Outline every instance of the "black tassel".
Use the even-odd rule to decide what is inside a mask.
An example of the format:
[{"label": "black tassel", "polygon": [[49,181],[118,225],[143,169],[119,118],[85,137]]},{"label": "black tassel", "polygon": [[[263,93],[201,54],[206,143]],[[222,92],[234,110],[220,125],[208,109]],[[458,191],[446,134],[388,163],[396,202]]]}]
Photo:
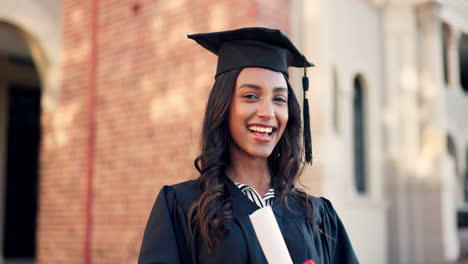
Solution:
[{"label": "black tassel", "polygon": [[312,144],[310,126],[309,105],[307,94],[307,93],[309,89],[309,81],[305,71],[302,81],[304,94],[303,109],[304,128],[303,133],[304,141],[305,155],[305,159],[306,163],[312,165]]}]

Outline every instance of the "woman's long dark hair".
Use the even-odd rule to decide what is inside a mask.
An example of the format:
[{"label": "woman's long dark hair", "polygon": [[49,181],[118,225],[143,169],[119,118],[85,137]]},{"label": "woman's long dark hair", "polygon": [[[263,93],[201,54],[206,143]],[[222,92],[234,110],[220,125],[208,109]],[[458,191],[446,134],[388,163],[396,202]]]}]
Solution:
[{"label": "woman's long dark hair", "polygon": [[[195,159],[194,164],[201,176],[199,180],[202,194],[199,200],[193,204],[189,211],[188,218],[190,231],[193,235],[196,230],[211,249],[215,246],[218,234],[227,234],[228,230],[223,226],[223,221],[232,218],[231,199],[224,186],[226,169],[230,163],[228,143],[230,139],[228,123],[228,112],[236,81],[241,69],[236,69],[222,74],[217,77],[210,93],[205,113],[201,137],[201,154]],[[305,192],[295,187],[304,166],[302,159],[300,106],[286,75],[285,76],[289,89],[288,102],[288,122],[281,138],[268,159],[268,164],[272,181],[276,192],[276,202],[285,202],[288,206],[288,197],[292,197],[300,201],[306,208],[307,217],[315,232],[314,211],[314,205]]]}]

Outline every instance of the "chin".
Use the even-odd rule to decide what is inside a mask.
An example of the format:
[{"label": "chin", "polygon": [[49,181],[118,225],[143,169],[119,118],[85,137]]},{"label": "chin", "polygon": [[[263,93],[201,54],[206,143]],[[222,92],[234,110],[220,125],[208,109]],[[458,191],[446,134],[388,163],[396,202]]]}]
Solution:
[{"label": "chin", "polygon": [[256,151],[252,151],[248,153],[253,157],[258,158],[267,158],[272,154],[272,150],[261,151],[257,150]]}]

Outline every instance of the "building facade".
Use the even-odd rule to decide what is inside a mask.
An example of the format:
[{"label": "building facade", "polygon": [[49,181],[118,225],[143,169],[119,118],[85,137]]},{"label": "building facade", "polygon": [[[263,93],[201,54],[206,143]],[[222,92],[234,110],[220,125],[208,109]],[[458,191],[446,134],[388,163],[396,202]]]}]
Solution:
[{"label": "building facade", "polygon": [[[185,1],[141,1],[5,0],[0,5],[0,209],[1,264],[23,259],[32,263],[136,263],[144,227],[152,205],[161,186],[197,177],[192,163],[199,150],[198,142],[205,103],[214,80],[216,57],[186,38],[186,34],[230,29],[247,26],[263,26],[281,28],[317,66],[309,71],[311,83],[310,105],[314,152],[314,165],[305,169],[302,182],[308,192],[331,199],[346,226],[361,263],[439,263],[456,260],[465,254],[463,238],[465,229],[457,227],[457,209],[468,201],[468,8],[468,2],[461,0],[371,0]],[[291,69],[292,86],[300,87],[301,70]]]},{"label": "building facade", "polygon": [[465,231],[457,228],[457,208],[466,202],[468,132],[466,118],[468,112],[466,39],[468,20],[468,3],[464,1],[383,1],[305,1],[297,10],[303,13],[296,35],[300,37],[307,56],[314,58],[318,66],[313,73],[314,94],[317,100],[311,116],[318,119],[315,134],[315,150],[318,155],[320,173],[310,172],[319,175],[323,193],[334,201],[342,212],[358,254],[363,263],[439,263],[456,260],[465,253],[461,248]]}]

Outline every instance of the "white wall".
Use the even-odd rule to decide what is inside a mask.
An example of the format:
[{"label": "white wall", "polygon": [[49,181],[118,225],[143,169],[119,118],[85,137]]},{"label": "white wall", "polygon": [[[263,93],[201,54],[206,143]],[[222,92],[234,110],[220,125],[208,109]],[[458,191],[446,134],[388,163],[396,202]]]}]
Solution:
[{"label": "white wall", "polygon": [[[303,49],[307,57],[318,66],[311,72],[311,116],[319,128],[314,139],[314,149],[316,165],[323,167],[323,194],[332,201],[346,227],[361,263],[386,263],[386,207],[383,196],[381,142],[380,102],[382,85],[382,57],[381,26],[379,10],[369,5],[369,1],[353,0],[304,0]],[[360,74],[364,77],[367,100],[366,105],[366,125],[368,184],[369,194],[362,196],[357,194],[355,190],[353,170],[353,149],[352,118],[353,80],[356,74]],[[333,98],[333,67],[336,68],[340,91],[338,97],[341,132],[336,133],[333,126],[332,106]]]},{"label": "white wall", "polygon": [[444,252],[444,256],[446,260],[455,261],[458,259],[460,248],[460,242],[457,236],[456,201],[456,179],[454,178],[455,164],[454,160],[448,156],[442,161],[442,173],[441,177],[442,183],[441,197],[442,209],[441,215],[443,227],[443,239],[445,247]]}]

